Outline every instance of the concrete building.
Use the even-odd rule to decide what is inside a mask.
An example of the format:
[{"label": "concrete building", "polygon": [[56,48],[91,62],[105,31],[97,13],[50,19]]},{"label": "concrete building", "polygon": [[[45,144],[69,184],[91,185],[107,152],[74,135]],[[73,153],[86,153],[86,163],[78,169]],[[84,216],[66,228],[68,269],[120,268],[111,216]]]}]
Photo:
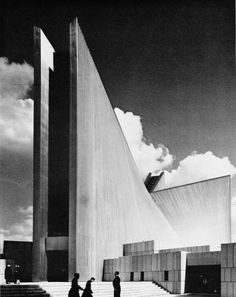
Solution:
[{"label": "concrete building", "polygon": [[164,250],[156,250],[155,241],[149,241],[147,242],[140,242],[129,244],[123,246],[123,256],[115,259],[108,259],[104,261],[104,280],[108,281],[112,281],[113,277],[113,271],[119,270],[122,281],[153,281],[171,293],[177,294],[182,293],[208,293],[219,294],[222,286],[226,285],[221,279],[222,256],[224,256],[225,246],[231,246],[223,244],[222,251],[210,251],[210,246],[196,246],[179,248]]},{"label": "concrete building", "polygon": [[[74,271],[80,271],[82,281],[93,275],[99,280],[102,280],[103,260],[110,257],[115,257],[119,255],[122,247],[121,243],[126,243],[132,241],[149,240],[155,238],[161,247],[168,247],[177,242],[178,236],[162,213],[155,205],[145,188],[137,170],[136,165],[132,157],[127,144],[88,49],[76,19],[70,25],[70,53],[56,53],[39,27],[35,29],[35,64],[34,147],[34,207],[33,242],[33,280],[65,280],[72,277]],[[61,143],[61,132],[66,140]],[[64,67],[60,64],[61,60],[65,61]]]},{"label": "concrete building", "polygon": [[[155,240],[156,250],[175,248],[179,246],[192,246],[193,237],[182,229],[190,222],[192,229],[196,224],[200,230],[207,230],[209,237],[205,236],[202,241],[199,232],[196,244],[210,245],[230,242],[230,186],[229,177],[224,177],[210,187],[209,192],[204,192],[204,185],[198,186],[202,198],[197,201],[195,186],[183,188],[188,190],[180,200],[180,194],[168,189],[164,196],[162,191],[150,195],[143,184],[127,144],[89,51],[76,19],[70,25],[70,42],[67,53],[53,48],[40,28],[35,28],[35,63],[34,67],[35,89],[34,120],[34,207],[33,242],[33,280],[38,281],[51,280],[51,281],[71,279],[75,271],[80,271],[82,281],[94,276],[98,281],[103,279],[104,259],[118,258],[122,253],[122,244]],[[203,210],[211,214],[209,220],[199,220]],[[218,221],[221,232],[215,232],[212,223]],[[183,212],[177,211],[179,202]],[[183,216],[185,207],[189,207],[187,213]],[[173,204],[168,197],[173,194]],[[208,182],[206,188],[212,183]],[[181,223],[177,226],[178,219]]]}]

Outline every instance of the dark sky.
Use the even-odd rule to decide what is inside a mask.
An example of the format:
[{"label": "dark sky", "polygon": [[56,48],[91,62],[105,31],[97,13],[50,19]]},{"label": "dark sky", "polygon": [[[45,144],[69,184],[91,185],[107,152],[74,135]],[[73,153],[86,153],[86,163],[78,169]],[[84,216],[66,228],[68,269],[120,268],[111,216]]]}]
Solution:
[{"label": "dark sky", "polygon": [[[234,1],[203,0],[169,1],[109,1],[24,1],[0,0],[0,57],[8,57],[11,62],[27,62],[33,66],[33,26],[41,27],[56,51],[67,51],[69,42],[69,23],[77,16],[80,25],[113,107],[118,107],[125,111],[130,111],[142,117],[144,135],[148,142],[155,144],[163,143],[176,157],[173,168],[177,167],[179,162],[195,151],[202,153],[211,151],[220,158],[227,156],[233,165],[236,166],[236,137],[235,40],[235,12]],[[2,169],[5,180],[0,178],[1,218],[0,230],[16,223],[10,233],[24,233],[21,229],[17,230],[19,218],[30,209],[19,209],[20,206],[27,207],[32,205],[32,156],[11,154],[10,149],[0,159],[4,165]],[[234,194],[236,191],[236,182],[234,177],[233,182]],[[19,180],[19,185],[14,182]],[[26,227],[31,225],[26,222]],[[19,174],[19,170],[25,171]]]},{"label": "dark sky", "polygon": [[52,44],[57,51],[68,49],[68,23],[77,15],[81,27],[110,99],[113,106],[118,106],[125,111],[129,110],[142,117],[144,134],[148,141],[155,143],[164,143],[176,157],[176,163],[185,157],[193,151],[204,152],[211,149],[218,157],[228,156],[234,165],[236,165],[236,156],[235,152],[236,136],[233,128],[236,123],[236,113],[234,74],[234,1],[218,1],[214,0],[196,1],[129,1],[123,2],[108,1],[104,2],[80,1],[73,2],[67,1],[15,1],[7,0],[2,2],[3,29],[2,56],[6,56],[12,61],[26,61],[33,65],[33,25],[41,27]]}]

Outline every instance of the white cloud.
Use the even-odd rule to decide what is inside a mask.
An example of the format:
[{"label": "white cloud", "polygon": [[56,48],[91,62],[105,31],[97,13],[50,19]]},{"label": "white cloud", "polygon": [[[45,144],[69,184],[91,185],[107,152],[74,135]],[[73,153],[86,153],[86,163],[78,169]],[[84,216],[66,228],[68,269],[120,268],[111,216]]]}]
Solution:
[{"label": "white cloud", "polygon": [[147,144],[144,138],[143,134],[143,130],[140,116],[135,115],[131,112],[123,112],[120,108],[115,108],[114,110],[126,139],[134,159],[136,163],[142,178],[146,179],[145,178],[149,172],[158,173],[163,170],[170,167],[174,159],[173,155],[170,154],[168,149],[164,145],[160,144],[156,147],[152,144]]},{"label": "white cloud", "polygon": [[1,138],[0,148],[6,148],[9,150],[26,150],[32,151],[33,127],[33,102],[31,99],[23,100],[32,86],[33,82],[33,68],[26,63],[21,64],[13,63],[10,64],[6,58],[0,58],[0,140]]},{"label": "white cloud", "polygon": [[29,206],[24,208],[23,207],[19,207],[18,209],[18,213],[28,215],[26,216],[33,215],[33,206]]},{"label": "white cloud", "polygon": [[24,98],[25,95],[33,83],[33,68],[28,64],[26,62],[22,64],[14,63],[9,63],[8,59],[4,57],[0,57],[0,96],[3,98],[9,98],[20,99]]},{"label": "white cloud", "polygon": [[33,218],[33,206],[29,206],[25,208],[21,207],[18,208],[18,213],[21,214],[21,218],[19,221],[19,223],[11,225],[8,229],[0,229],[0,241],[6,240],[25,241],[32,241]]},{"label": "white cloud", "polygon": [[228,157],[224,157],[222,158],[215,156],[212,152],[208,151],[208,152],[201,154],[195,152],[181,161],[177,169],[170,172],[165,171],[165,183],[166,187],[170,187],[185,184],[199,181],[203,180],[222,176],[227,175],[232,175],[232,176],[236,174],[236,169],[234,165],[230,161]]}]

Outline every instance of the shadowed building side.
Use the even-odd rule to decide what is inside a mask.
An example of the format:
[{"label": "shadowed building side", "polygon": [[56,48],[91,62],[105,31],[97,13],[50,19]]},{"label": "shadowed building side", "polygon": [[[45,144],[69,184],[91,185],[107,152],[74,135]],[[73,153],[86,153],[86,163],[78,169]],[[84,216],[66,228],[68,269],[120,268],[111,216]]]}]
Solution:
[{"label": "shadowed building side", "polygon": [[220,245],[222,242],[227,243],[231,242],[231,184],[230,175],[222,177],[180,186],[154,192],[151,195],[154,201],[176,231],[180,238],[181,243],[186,246],[206,244],[210,245],[211,247],[220,249]]},{"label": "shadowed building side", "polygon": [[169,247],[178,245],[176,234],[162,213],[156,206],[147,191],[140,177],[136,166],[98,73],[76,20],[70,25],[71,98],[70,121],[70,195],[69,228],[69,271],[70,279],[75,270],[81,273],[81,280],[85,280],[93,275],[98,280],[102,280],[103,259],[118,257],[122,252],[122,244],[132,242],[155,239],[160,248]]},{"label": "shadowed building side", "polygon": [[33,280],[45,280],[47,277],[47,260],[45,246],[45,242],[47,235],[47,220],[48,198],[48,144],[49,140],[48,136],[49,122],[49,69],[53,70],[53,56],[54,50],[53,48],[43,33],[41,29],[35,27],[34,30],[34,93],[34,158],[33,181],[33,260]]}]

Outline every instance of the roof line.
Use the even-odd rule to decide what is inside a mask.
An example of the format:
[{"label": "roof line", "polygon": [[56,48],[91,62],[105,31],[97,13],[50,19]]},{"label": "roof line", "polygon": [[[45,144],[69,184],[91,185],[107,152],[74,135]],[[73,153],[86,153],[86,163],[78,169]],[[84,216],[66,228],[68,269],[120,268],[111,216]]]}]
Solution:
[{"label": "roof line", "polygon": [[159,192],[164,191],[171,189],[182,187],[183,187],[195,184],[209,181],[218,179],[232,176],[229,174],[227,175],[226,175],[218,177],[207,179],[195,182],[185,184],[171,187],[163,189],[158,190],[151,193],[150,194]]}]

